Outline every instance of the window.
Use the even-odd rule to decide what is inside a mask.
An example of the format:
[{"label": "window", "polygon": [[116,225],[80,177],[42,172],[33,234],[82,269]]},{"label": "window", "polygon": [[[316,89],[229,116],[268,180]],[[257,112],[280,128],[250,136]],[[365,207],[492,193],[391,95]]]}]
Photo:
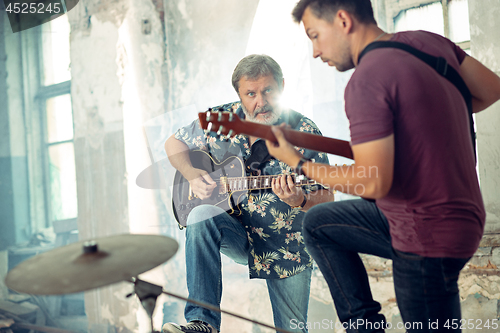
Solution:
[{"label": "window", "polygon": [[41,50],[40,69],[41,85],[36,97],[42,113],[42,136],[45,171],[45,185],[46,202],[50,227],[56,221],[72,219],[77,217],[77,203],[76,180],[74,146],[73,115],[71,103],[70,88],[71,75],[70,71],[69,38],[70,29],[67,15],[62,15],[56,19],[41,25]]},{"label": "window", "polygon": [[69,43],[69,38],[70,28],[67,15],[63,15],[58,18],[42,25],[41,26],[42,37],[43,73],[42,85],[47,86],[71,80],[70,66]]},{"label": "window", "polygon": [[463,49],[470,49],[470,30],[469,23],[468,0],[451,0],[448,5],[448,23],[449,31],[448,35],[451,40],[461,45]]},{"label": "window", "polygon": [[445,35],[444,31],[443,8],[440,2],[433,3],[415,8],[408,9],[400,12],[401,13],[394,18],[395,31],[416,30],[426,30],[443,36]]},{"label": "window", "polygon": [[47,140],[46,145],[48,160],[48,169],[50,185],[50,209],[52,220],[62,220],[77,217],[76,182],[74,150],[73,143],[73,123],[70,94],[65,94],[59,96],[50,98],[46,100],[46,114]]},{"label": "window", "polygon": [[448,38],[459,45],[463,49],[468,53],[470,48],[470,35],[468,13],[468,0],[441,0],[402,10],[394,17],[394,31],[415,30],[425,30],[439,34]]}]

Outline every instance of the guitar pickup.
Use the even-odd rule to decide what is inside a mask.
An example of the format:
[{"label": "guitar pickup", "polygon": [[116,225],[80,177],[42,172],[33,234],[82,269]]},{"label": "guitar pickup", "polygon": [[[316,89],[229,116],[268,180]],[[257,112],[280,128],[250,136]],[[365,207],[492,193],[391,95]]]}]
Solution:
[{"label": "guitar pickup", "polygon": [[220,177],[220,183],[219,190],[219,194],[225,194],[229,192],[228,186],[227,177]]}]

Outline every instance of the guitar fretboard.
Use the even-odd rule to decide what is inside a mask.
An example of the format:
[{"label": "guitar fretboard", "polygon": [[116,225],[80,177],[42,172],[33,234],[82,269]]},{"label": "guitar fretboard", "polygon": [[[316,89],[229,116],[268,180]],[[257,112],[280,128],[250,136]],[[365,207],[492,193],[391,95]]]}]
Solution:
[{"label": "guitar fretboard", "polygon": [[[263,176],[235,177],[221,177],[220,180],[219,193],[223,194],[224,193],[239,191],[253,190],[268,189],[272,187],[272,179],[278,176],[275,175],[267,175]],[[303,176],[297,176],[296,174],[292,174],[292,178],[294,182],[295,186],[301,186],[318,184],[316,181],[310,180]]]}]

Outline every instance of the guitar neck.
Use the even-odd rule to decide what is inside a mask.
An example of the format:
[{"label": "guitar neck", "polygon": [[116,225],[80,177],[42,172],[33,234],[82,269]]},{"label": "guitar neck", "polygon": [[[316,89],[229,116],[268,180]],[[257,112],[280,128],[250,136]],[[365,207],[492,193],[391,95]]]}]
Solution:
[{"label": "guitar neck", "polygon": [[[219,193],[223,193],[247,190],[255,190],[268,189],[272,187],[272,179],[277,176],[271,175],[264,176],[236,177],[220,177],[220,186]],[[308,179],[304,177],[300,178],[295,174],[292,174],[292,178],[296,186],[301,186],[318,184],[317,182]]]},{"label": "guitar neck", "polygon": [[[353,160],[353,155],[349,141],[341,140],[295,130],[287,129],[282,129],[282,130],[287,141],[296,146],[317,151],[324,152],[348,158]],[[245,121],[245,126],[239,131],[243,134],[259,137],[276,143],[277,139],[276,138],[271,130],[271,126],[257,123]]]},{"label": "guitar neck", "polygon": [[[217,131],[217,135],[224,134],[231,137],[235,134],[242,134],[262,138],[275,143],[278,141],[271,130],[271,126],[258,123],[241,120],[237,115],[231,112],[216,112],[208,111],[206,112],[200,112],[198,115],[201,127],[211,131]],[[335,139],[309,133],[284,128],[282,130],[287,141],[296,146],[321,152],[324,152],[348,158],[353,160],[353,155],[349,141]]]}]

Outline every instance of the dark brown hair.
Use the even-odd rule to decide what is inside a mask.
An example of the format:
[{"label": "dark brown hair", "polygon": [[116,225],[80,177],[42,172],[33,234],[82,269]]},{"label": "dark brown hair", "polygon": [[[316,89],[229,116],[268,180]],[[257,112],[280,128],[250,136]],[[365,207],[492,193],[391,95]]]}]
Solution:
[{"label": "dark brown hair", "polygon": [[343,9],[355,17],[359,22],[369,24],[376,24],[371,3],[371,0],[300,0],[295,7],[292,13],[293,18],[295,22],[300,23],[304,14],[305,10],[309,7],[314,16],[320,19],[322,19],[328,22],[332,22],[334,17],[339,10]]}]

